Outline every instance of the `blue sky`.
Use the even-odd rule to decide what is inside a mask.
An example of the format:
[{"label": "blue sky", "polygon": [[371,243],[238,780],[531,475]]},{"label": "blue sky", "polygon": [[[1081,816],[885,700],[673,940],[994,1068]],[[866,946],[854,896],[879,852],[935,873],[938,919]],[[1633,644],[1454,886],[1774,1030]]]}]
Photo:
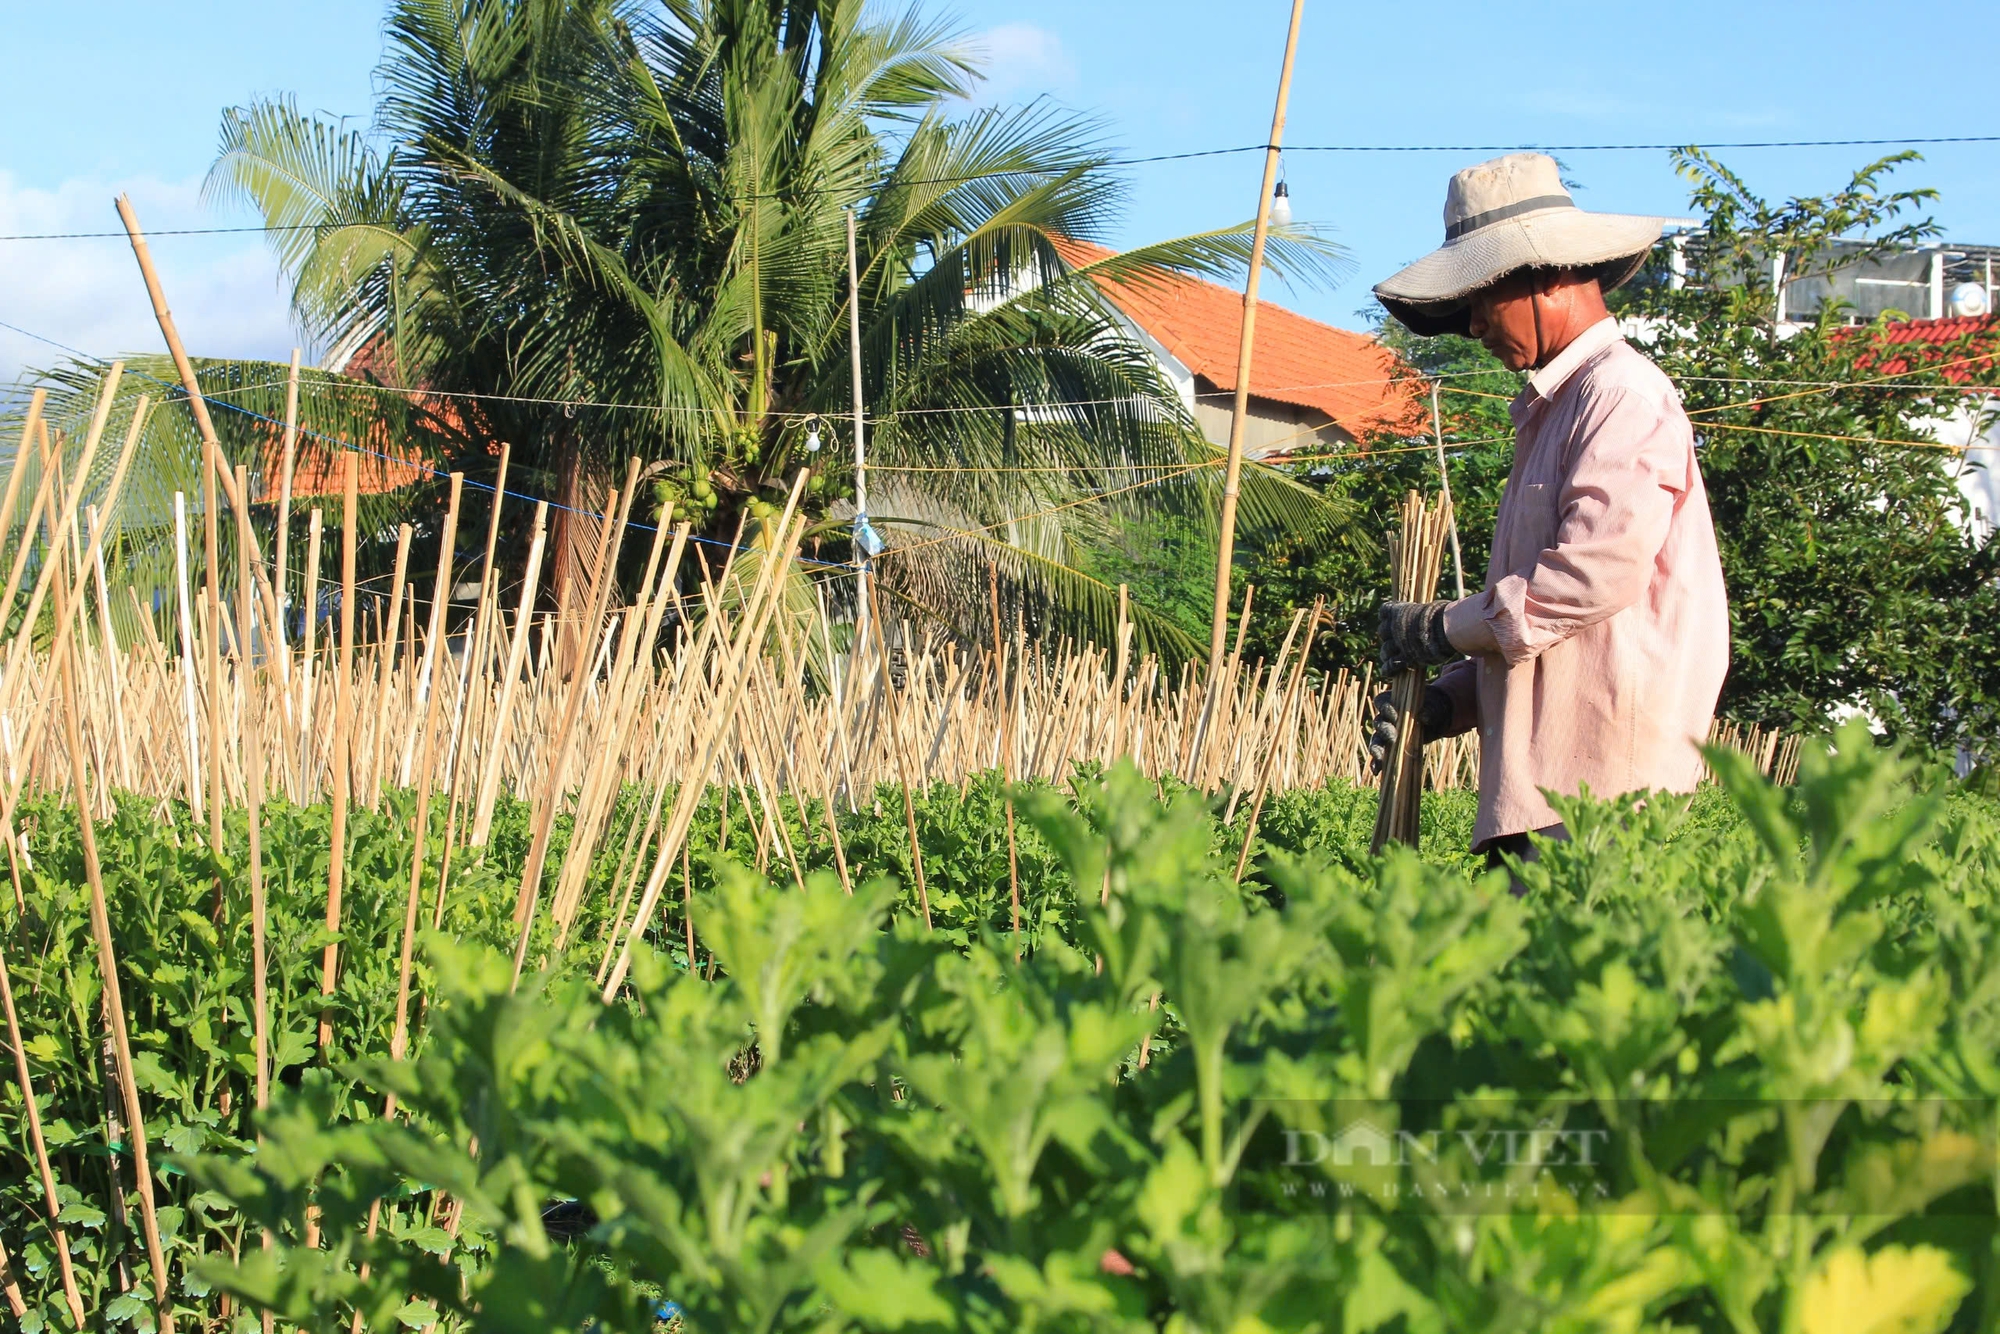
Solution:
[{"label": "blue sky", "polygon": [[[1613,4],[1342,6],[1307,0],[1287,144],[1556,144],[2000,134],[1983,64],[1952,67],[1953,38],[1989,27],[1991,9],[1969,3],[1914,4],[1887,21],[1880,5],[1685,2],[1669,9]],[[292,93],[306,108],[367,120],[384,0],[206,0],[177,24],[133,0],[9,7],[10,78],[0,85],[0,233],[115,229],[112,195],[130,191],[149,230],[251,222],[198,199],[222,108],[265,93]],[[1267,130],[1289,3],[1243,0],[1228,5],[1136,0],[963,0],[931,9],[955,15],[992,56],[985,101],[1048,97],[1095,118],[1106,143],[1131,157],[1261,142]],[[1293,151],[1285,162],[1298,217],[1330,226],[1355,257],[1354,275],[1334,290],[1266,292],[1314,317],[1358,327],[1369,284],[1438,242],[1444,178],[1481,153],[1348,154]],[[128,249],[116,241],[0,242],[0,319],[101,354],[160,347]],[[283,356],[293,340],[275,268],[259,237],[161,237],[153,244],[181,329],[196,354]],[[1261,162],[1248,155],[1130,168],[1131,200],[1112,243],[1129,244],[1225,224],[1251,215]],[[1936,146],[1898,179],[1942,191],[1935,213],[1952,239],[2000,244],[2000,144]],[[1680,214],[1687,199],[1663,152],[1563,153],[1585,208]],[[1724,156],[1768,196],[1833,188],[1874,149],[1740,150]],[[49,359],[48,350],[0,329],[0,378]]]}]

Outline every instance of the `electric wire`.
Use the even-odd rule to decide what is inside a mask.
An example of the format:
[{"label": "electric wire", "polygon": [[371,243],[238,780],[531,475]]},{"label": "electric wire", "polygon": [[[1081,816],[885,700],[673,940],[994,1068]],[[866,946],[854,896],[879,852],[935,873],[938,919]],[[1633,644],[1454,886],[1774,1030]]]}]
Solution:
[{"label": "electric wire", "polygon": [[[1739,141],[1704,144],[1689,142],[1543,144],[1539,143],[1394,145],[1376,144],[1330,144],[1285,146],[1283,153],[1382,155],[1438,153],[1501,153],[1531,151],[1556,153],[1706,150],[1719,151],[1845,147],[1909,147],[2000,143],[2000,134],[1905,137]],[[1072,164],[1066,171],[1134,166],[1266,152],[1278,146],[1261,143],[1130,157],[1112,157]],[[883,180],[876,193],[925,185],[956,185],[982,180],[1029,176],[1053,177],[1065,173],[1048,169],[1009,168],[946,176]],[[354,222],[318,223],[163,229],[146,233],[150,237],[248,234],[327,230],[370,224]],[[100,239],[129,239],[123,230],[0,234],[0,242]],[[791,198],[826,192],[823,186],[789,191],[753,192],[726,196],[733,202]]]}]

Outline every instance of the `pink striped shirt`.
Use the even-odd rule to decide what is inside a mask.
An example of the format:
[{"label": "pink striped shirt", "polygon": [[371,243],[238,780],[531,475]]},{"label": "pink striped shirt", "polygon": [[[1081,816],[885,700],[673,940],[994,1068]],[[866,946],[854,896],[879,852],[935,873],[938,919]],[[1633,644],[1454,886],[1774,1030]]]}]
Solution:
[{"label": "pink striped shirt", "polygon": [[1453,604],[1445,619],[1453,643],[1496,642],[1500,650],[1450,663],[1436,679],[1454,701],[1453,734],[1478,727],[1481,741],[1480,804],[1473,837],[1475,850],[1493,838],[1556,824],[1558,817],[1541,793],[1616,795],[1642,789],[1692,790],[1701,771],[1697,747],[1707,734],[1730,656],[1726,590],[1690,425],[1671,382],[1605,319],[1582,334],[1530,380],[1509,408],[1517,433],[1513,465],[1497,515],[1485,591]]}]

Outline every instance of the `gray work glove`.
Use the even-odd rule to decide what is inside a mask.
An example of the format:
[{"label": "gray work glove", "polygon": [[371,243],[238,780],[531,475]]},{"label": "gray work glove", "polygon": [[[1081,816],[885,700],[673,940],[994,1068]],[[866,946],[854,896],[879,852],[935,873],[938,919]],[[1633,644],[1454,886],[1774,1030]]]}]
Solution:
[{"label": "gray work glove", "polygon": [[[1385,689],[1374,697],[1373,704],[1374,721],[1368,745],[1372,771],[1380,774],[1387,755],[1396,744],[1399,722],[1392,700],[1393,692]],[[1426,742],[1436,739],[1450,726],[1454,712],[1452,701],[1442,688],[1430,684],[1424,691],[1417,716],[1422,736]]]},{"label": "gray work glove", "polygon": [[1442,601],[1420,603],[1389,601],[1381,604],[1379,625],[1380,645],[1380,673],[1385,679],[1405,670],[1451,661],[1461,656],[1445,636],[1444,614],[1449,603]]}]

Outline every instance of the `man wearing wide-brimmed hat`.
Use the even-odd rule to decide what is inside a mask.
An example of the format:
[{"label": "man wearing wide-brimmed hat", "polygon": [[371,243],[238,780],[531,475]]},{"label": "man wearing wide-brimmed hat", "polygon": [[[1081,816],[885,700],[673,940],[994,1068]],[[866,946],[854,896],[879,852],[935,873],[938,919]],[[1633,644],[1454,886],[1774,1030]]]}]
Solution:
[{"label": "man wearing wide-brimmed hat", "polygon": [[[1645,789],[1692,790],[1701,771],[1697,746],[1705,738],[1728,663],[1728,616],[1722,571],[1688,417],[1665,374],[1622,338],[1603,296],[1635,275],[1662,231],[1662,219],[1591,213],[1575,207],[1551,158],[1523,152],[1457,172],[1448,185],[1445,244],[1374,288],[1387,312],[1419,335],[1454,333],[1474,337],[1528,381],[1509,409],[1517,433],[1513,464],[1497,514],[1484,591],[1454,602],[1386,603],[1381,612],[1383,670],[1447,663],[1425,694],[1419,723],[1427,740],[1479,728],[1482,771],[1473,849],[1529,856],[1528,832],[1565,833],[1543,792],[1607,796]],[[1393,740],[1395,722],[1384,698],[1377,701],[1376,752]]]}]

